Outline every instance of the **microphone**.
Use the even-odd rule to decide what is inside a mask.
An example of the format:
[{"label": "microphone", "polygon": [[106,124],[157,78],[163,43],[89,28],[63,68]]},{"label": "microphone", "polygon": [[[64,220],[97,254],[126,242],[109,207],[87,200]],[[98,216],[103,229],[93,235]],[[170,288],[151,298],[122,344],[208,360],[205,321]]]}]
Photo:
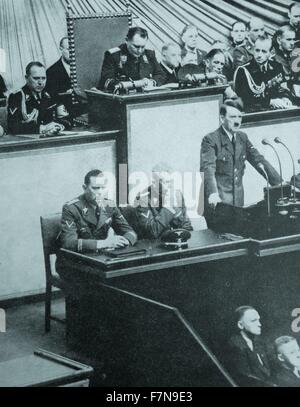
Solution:
[{"label": "microphone", "polygon": [[279,165],[280,172],[281,184],[281,199],[284,200],[283,191],[283,185],[282,172],[282,168],[281,161],[279,155],[274,147],[268,140],[264,139],[263,138],[262,143],[263,145],[267,145],[272,148],[272,149],[275,153],[277,157]]},{"label": "microphone", "polygon": [[296,177],[295,162],[292,154],[290,150],[287,145],[283,142],[282,141],[279,137],[276,137],[274,140],[275,143],[283,145],[288,152],[291,158],[293,166],[293,183],[294,189],[293,193],[294,201],[296,201]]},{"label": "microphone", "polygon": [[258,167],[261,169],[265,176],[267,181],[267,206],[268,216],[269,218],[271,214],[270,203],[270,186],[269,177],[265,169],[263,164],[259,162]]}]

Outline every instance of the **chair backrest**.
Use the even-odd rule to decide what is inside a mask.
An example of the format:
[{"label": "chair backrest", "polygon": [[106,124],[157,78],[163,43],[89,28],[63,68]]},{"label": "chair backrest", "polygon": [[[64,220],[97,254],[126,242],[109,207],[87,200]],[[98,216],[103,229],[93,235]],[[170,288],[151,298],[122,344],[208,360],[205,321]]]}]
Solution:
[{"label": "chair backrest", "polygon": [[51,269],[50,256],[56,253],[57,247],[56,243],[61,227],[61,214],[54,214],[47,216],[40,218],[42,239],[44,256],[46,273],[46,277],[51,276]]}]

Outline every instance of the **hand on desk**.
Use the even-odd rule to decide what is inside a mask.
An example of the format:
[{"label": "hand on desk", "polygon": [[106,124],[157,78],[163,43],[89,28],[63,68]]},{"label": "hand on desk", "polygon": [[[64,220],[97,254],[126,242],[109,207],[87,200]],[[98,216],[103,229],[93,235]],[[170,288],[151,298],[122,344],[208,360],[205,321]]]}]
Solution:
[{"label": "hand on desk", "polygon": [[50,123],[46,125],[41,125],[40,128],[40,134],[44,135],[48,135],[50,136],[58,134],[62,131],[64,130],[64,126],[60,124],[53,122]]},{"label": "hand on desk", "polygon": [[111,249],[124,248],[129,246],[130,244],[128,240],[122,236],[114,235],[113,236],[109,236],[107,239],[98,241],[97,244],[97,248],[98,250],[105,249]]}]

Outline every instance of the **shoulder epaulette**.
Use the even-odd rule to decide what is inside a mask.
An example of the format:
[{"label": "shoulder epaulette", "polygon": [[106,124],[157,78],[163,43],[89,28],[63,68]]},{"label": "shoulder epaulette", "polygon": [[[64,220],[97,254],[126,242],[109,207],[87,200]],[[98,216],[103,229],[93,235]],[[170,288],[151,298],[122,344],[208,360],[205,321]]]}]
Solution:
[{"label": "shoulder epaulette", "polygon": [[118,47],[114,47],[116,48],[111,48],[109,51],[109,53],[113,54],[121,51],[122,50]]},{"label": "shoulder epaulette", "polygon": [[71,205],[79,202],[81,201],[77,198],[76,198],[72,200],[67,202],[66,205]]}]

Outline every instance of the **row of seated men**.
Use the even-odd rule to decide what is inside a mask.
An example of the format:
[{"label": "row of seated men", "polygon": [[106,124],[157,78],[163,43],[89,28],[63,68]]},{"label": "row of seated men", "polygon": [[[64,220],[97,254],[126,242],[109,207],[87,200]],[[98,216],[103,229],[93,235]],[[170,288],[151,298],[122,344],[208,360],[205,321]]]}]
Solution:
[{"label": "row of seated men", "polygon": [[235,310],[235,326],[236,332],[230,339],[228,345],[228,351],[225,362],[229,371],[231,372],[238,383],[243,385],[262,386],[300,387],[300,349],[296,338],[289,335],[280,336],[272,343],[266,342],[262,337],[262,326],[259,314],[256,309],[251,306],[242,306]]},{"label": "row of seated men", "polygon": [[162,51],[162,61],[159,65],[154,52],[146,49],[148,38],[148,32],[140,28],[136,28],[129,30],[126,42],[106,52],[103,65],[101,77],[98,87],[103,90],[113,90],[116,84],[123,80],[128,81],[145,80],[145,86],[152,84],[161,85],[186,79],[195,80],[207,85],[233,83],[230,95],[234,91],[243,102],[245,111],[255,111],[265,109],[283,109],[290,108],[299,104],[300,90],[300,80],[298,67],[300,51],[297,47],[300,36],[300,4],[292,3],[289,9],[289,23],[281,27],[272,37],[268,35],[263,20],[256,18],[251,19],[247,24],[241,21],[237,21],[232,25],[231,37],[227,43],[216,40],[208,53],[198,48],[199,32],[196,26],[190,25],[185,27],[181,35],[182,49],[175,43],[170,43],[163,46]]},{"label": "row of seated men", "polygon": [[[26,84],[18,91],[10,94],[8,98],[7,115],[7,130],[9,134],[24,134],[37,133],[50,135],[54,135],[66,128],[71,127],[75,117],[85,112],[85,107],[81,100],[79,93],[74,94],[71,84],[70,61],[68,38],[64,37],[60,42],[60,46],[61,58],[53,65],[47,69],[43,64],[37,61],[33,61],[27,65],[25,74]],[[5,97],[7,90],[5,84],[3,96]],[[78,103],[74,104],[74,98]]]},{"label": "row of seated men", "polygon": [[[162,85],[178,81],[183,78],[196,78],[207,85],[233,83],[225,92],[225,99],[240,99],[246,112],[272,108],[277,109],[290,108],[299,104],[300,89],[299,64],[299,54],[297,44],[300,39],[300,4],[292,3],[289,8],[289,23],[279,29],[272,39],[267,35],[265,24],[261,19],[253,18],[246,24],[238,20],[232,25],[231,36],[227,43],[216,41],[208,53],[198,48],[199,32],[197,26],[187,25],[181,34],[182,48],[174,43],[165,44],[162,49],[162,60],[159,64],[153,51],[147,50],[148,32],[138,27],[129,30],[125,43],[106,52],[101,72],[98,88],[102,90],[113,90],[121,80],[144,80],[145,86],[151,84]],[[45,67],[36,61],[28,65],[26,71],[26,85],[21,91],[9,96],[8,117],[8,132],[12,134],[38,132],[56,134],[65,126],[69,126],[73,118],[85,111],[82,103],[72,104],[69,46],[67,38],[63,38],[60,43],[61,58],[45,72]],[[5,94],[6,88],[2,77],[0,83],[0,93]],[[80,92],[73,96],[80,98]]]}]

